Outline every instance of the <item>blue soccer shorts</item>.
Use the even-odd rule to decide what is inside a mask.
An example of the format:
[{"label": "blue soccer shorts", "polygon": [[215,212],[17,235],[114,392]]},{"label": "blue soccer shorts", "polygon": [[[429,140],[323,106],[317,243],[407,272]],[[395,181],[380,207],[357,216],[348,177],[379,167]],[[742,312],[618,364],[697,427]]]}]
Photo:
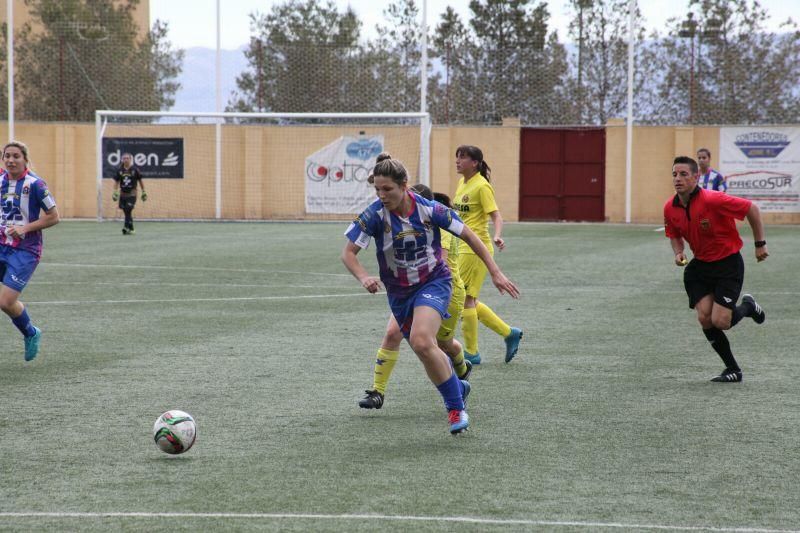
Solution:
[{"label": "blue soccer shorts", "polygon": [[39,262],[39,257],[31,252],[3,245],[0,248],[0,276],[2,276],[2,284],[18,292],[22,292],[31,278]]},{"label": "blue soccer shorts", "polygon": [[412,293],[402,298],[394,297],[389,295],[389,303],[392,313],[400,327],[405,339],[409,337],[413,320],[414,308],[421,306],[426,306],[435,308],[443,319],[451,317],[447,311],[451,296],[452,286],[451,277],[448,275],[429,280],[420,286]]}]

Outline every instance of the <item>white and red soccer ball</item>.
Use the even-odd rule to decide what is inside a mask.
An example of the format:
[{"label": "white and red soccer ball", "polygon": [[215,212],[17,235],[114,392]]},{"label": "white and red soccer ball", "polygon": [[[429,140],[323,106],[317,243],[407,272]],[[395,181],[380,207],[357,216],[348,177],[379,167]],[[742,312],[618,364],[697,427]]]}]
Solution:
[{"label": "white and red soccer ball", "polygon": [[196,439],[197,431],[196,424],[192,416],[185,412],[178,410],[170,410],[159,416],[154,425],[153,430],[153,436],[155,443],[159,449],[166,453],[174,455],[181,454],[189,450],[193,445]]}]

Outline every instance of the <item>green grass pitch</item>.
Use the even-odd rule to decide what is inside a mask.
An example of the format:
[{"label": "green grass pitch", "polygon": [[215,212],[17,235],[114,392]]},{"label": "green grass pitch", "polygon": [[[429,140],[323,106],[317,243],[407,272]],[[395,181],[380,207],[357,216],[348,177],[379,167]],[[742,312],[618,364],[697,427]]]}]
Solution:
[{"label": "green grass pitch", "polygon": [[[482,299],[525,334],[519,355],[511,364],[503,364],[503,341],[485,327],[479,332],[484,363],[472,374],[471,430],[462,437],[450,437],[441,400],[410,348],[404,345],[382,411],[363,411],[355,403],[371,384],[373,359],[389,313],[384,295],[367,295],[338,260],[346,224],[286,223],[137,223],[137,235],[122,237],[118,223],[65,222],[47,231],[44,258],[22,298],[43,334],[41,354],[33,363],[23,363],[21,337],[8,319],[0,318],[3,353],[0,363],[0,530],[108,531],[116,530],[433,531],[579,531],[714,528],[743,531],[796,529],[800,524],[800,397],[798,385],[800,234],[797,227],[768,227],[770,259],[756,265],[749,228],[744,226],[745,292],[753,293],[768,315],[764,326],[747,319],[728,334],[745,376],[742,384],[712,384],[708,379],[723,370],[687,305],[679,267],[674,266],[667,238],[652,226],[553,224],[507,224],[507,249],[495,258],[524,293],[520,301],[500,296],[487,279]],[[157,415],[171,408],[186,410],[198,420],[198,443],[185,455],[172,457],[157,451],[150,434]],[[363,265],[376,272],[373,248],[360,254]]]}]

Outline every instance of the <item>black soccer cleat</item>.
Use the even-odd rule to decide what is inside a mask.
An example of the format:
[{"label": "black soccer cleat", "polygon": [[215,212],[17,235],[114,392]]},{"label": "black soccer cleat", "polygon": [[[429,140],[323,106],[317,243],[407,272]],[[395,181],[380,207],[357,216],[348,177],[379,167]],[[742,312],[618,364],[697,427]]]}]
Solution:
[{"label": "black soccer cleat", "polygon": [[751,304],[753,310],[749,316],[758,324],[762,324],[765,320],[765,311],[761,307],[755,300],[753,296],[749,294],[744,294],[741,302]]},{"label": "black soccer cleat", "polygon": [[726,369],[724,372],[710,380],[711,382],[734,383],[743,382],[743,376],[741,370]]},{"label": "black soccer cleat", "polygon": [[366,393],[365,397],[358,402],[358,407],[366,409],[381,409],[383,405],[384,401],[384,395],[376,390],[366,390],[365,393]]},{"label": "black soccer cleat", "polygon": [[457,376],[461,380],[468,381],[473,369],[473,365],[469,360],[465,359],[464,358],[465,367],[466,365],[466,370],[463,375]]}]

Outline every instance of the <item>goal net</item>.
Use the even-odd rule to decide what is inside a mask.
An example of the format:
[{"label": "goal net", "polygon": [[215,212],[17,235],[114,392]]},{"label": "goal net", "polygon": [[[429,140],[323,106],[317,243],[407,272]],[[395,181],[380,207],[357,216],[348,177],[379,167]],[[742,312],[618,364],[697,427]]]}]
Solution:
[{"label": "goal net", "polygon": [[215,219],[238,220],[285,219],[335,220],[348,218],[359,212],[375,198],[374,190],[366,180],[379,152],[388,152],[405,164],[411,181],[429,184],[430,121],[427,113],[342,114],[280,113],[208,113],[97,111],[96,117],[97,220],[122,217],[122,213],[112,198],[114,180],[123,154],[130,153],[143,178],[148,197],[146,202],[139,200],[136,206],[136,219]]}]

